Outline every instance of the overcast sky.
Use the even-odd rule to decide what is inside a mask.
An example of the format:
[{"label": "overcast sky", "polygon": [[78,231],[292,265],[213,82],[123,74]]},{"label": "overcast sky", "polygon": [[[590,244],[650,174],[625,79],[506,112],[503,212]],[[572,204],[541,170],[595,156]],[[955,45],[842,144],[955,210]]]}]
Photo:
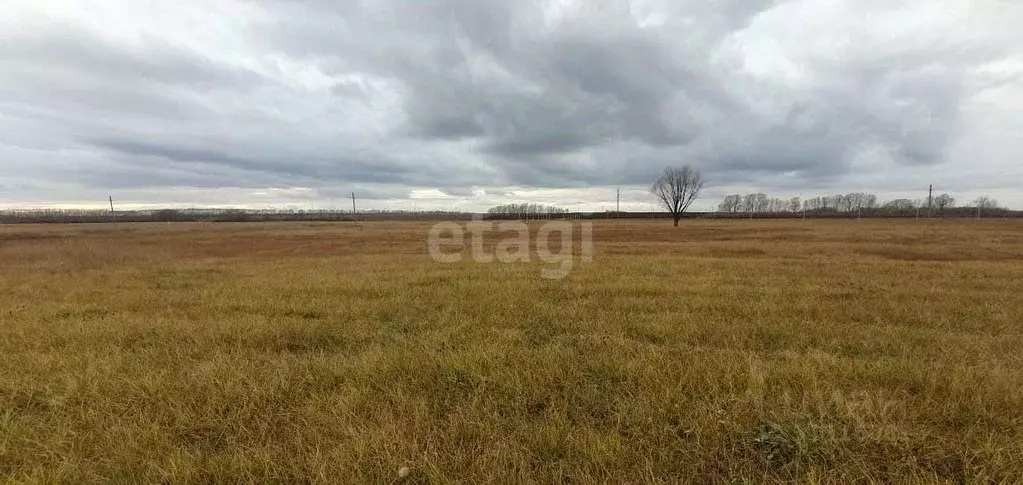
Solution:
[{"label": "overcast sky", "polygon": [[510,201],[534,201],[579,210],[612,209],[616,188],[622,187],[624,209],[647,210],[652,200],[646,189],[666,165],[690,164],[700,168],[709,185],[694,209],[712,208],[726,192],[758,191],[785,197],[856,191],[876,192],[882,198],[925,197],[928,183],[964,202],[984,193],[1019,209],[1023,201],[1023,4],[1015,0],[624,1],[466,0],[338,1],[128,0],[3,0],[0,4],[0,207],[101,207],[110,193],[120,206],[342,207],[353,190],[366,208],[455,208],[475,210]]}]

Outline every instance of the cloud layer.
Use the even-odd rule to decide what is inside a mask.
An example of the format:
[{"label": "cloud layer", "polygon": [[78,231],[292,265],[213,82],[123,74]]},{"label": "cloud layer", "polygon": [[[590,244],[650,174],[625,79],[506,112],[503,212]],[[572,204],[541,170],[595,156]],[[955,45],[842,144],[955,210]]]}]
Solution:
[{"label": "cloud layer", "polygon": [[405,208],[417,199],[422,207],[474,208],[523,198],[597,211],[611,187],[626,186],[632,208],[647,208],[643,190],[666,165],[689,163],[699,167],[711,184],[705,202],[726,191],[747,188],[787,195],[859,190],[896,194],[913,193],[931,183],[962,198],[987,192],[1012,205],[1022,205],[1023,174],[1023,7],[1014,2],[828,0],[819,2],[736,0],[722,2],[626,1],[439,0],[427,2],[322,2],[310,0],[251,1],[167,2],[12,2],[0,6],[0,203],[10,206],[97,204],[109,193],[141,205],[337,206],[352,190],[384,207]]}]

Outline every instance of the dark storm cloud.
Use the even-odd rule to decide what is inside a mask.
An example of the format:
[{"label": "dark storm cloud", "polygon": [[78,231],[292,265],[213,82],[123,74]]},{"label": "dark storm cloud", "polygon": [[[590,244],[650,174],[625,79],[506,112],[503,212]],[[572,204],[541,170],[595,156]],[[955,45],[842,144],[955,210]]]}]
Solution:
[{"label": "dark storm cloud", "polygon": [[[378,44],[356,66],[401,81],[410,91],[405,101],[408,133],[430,140],[476,139],[510,183],[572,185],[620,183],[621,166],[595,172],[565,169],[556,156],[595,150],[614,143],[635,142],[670,154],[654,154],[648,162],[633,160],[628,164],[645,177],[657,158],[694,159],[726,181],[730,171],[803,172],[809,176],[839,176],[848,171],[853,158],[868,146],[881,146],[896,162],[929,165],[944,162],[946,147],[956,140],[959,117],[958,107],[969,94],[963,87],[969,69],[996,57],[996,52],[956,52],[953,46],[892,46],[893,53],[878,53],[867,59],[813,59],[810,68],[821,70],[823,83],[797,87],[769,84],[711,58],[720,41],[749,22],[766,3],[732,3],[725,12],[710,16],[712,26],[683,29],[642,27],[623,5],[585,11],[553,28],[545,27],[539,10],[521,2],[428,2],[393,11],[345,6],[331,13],[347,20],[345,35],[365,37],[373,30],[398,30],[400,41]],[[285,44],[300,45],[305,55],[347,59],[339,37],[309,38],[301,34]],[[753,105],[763,100],[782,101],[766,111]]]},{"label": "dark storm cloud", "polygon": [[[684,112],[665,112],[665,102],[682,94],[719,103],[728,103],[715,87],[715,81],[704,74],[677,64],[665,38],[640,29],[633,21],[616,18],[628,11],[604,12],[594,21],[584,19],[557,30],[542,33],[540,11],[521,2],[431,2],[408,7],[396,16],[380,17],[377,10],[356,11],[344,6],[332,15],[355,17],[344,33],[356,37],[368,36],[371,30],[399,30],[401,43],[382,42],[369,48],[369,54],[344,57],[339,36],[309,35],[298,30],[296,39],[288,36],[292,29],[283,29],[284,45],[299,47],[294,51],[315,58],[356,60],[355,66],[402,81],[411,91],[405,106],[409,119],[408,132],[421,137],[442,139],[481,138],[487,151],[509,158],[565,153],[608,142],[636,139],[655,145],[679,145],[693,138],[695,126],[686,122]],[[705,53],[689,53],[697,63],[704,63]],[[365,32],[351,30],[364,25]]]},{"label": "dark storm cloud", "polygon": [[148,36],[140,41],[143,47],[127,45],[99,38],[95,34],[72,27],[55,25],[46,30],[14,35],[0,45],[0,57],[11,70],[35,70],[53,75],[70,74],[104,80],[117,80],[120,84],[146,82],[186,86],[192,89],[234,89],[251,87],[260,82],[260,76],[247,70],[221,65],[172,45],[161,39]]},{"label": "dark storm cloud", "polygon": [[375,163],[368,158],[364,159],[334,155],[304,154],[298,151],[253,157],[222,151],[190,147],[181,144],[165,145],[134,140],[110,140],[94,140],[92,145],[128,156],[152,157],[157,159],[183,164],[194,164],[198,170],[210,165],[247,171],[263,172],[282,180],[310,185],[318,185],[318,181],[328,180],[341,181],[354,181],[366,183],[405,183],[413,181],[418,173],[409,166]]},{"label": "dark storm cloud", "polygon": [[119,115],[130,115],[183,121],[195,121],[210,117],[214,110],[198,97],[211,91],[249,90],[264,82],[260,75],[247,70],[220,64],[152,37],[144,38],[137,47],[102,39],[94,33],[67,26],[53,25],[44,30],[10,34],[0,45],[0,60],[4,67],[3,91],[5,95],[1,102],[17,106],[27,106],[39,111],[60,112],[65,119],[85,116],[93,119]]},{"label": "dark storm cloud", "polygon": [[[667,165],[693,163],[718,185],[751,183],[771,177],[811,184],[854,176],[861,167],[941,167],[977,141],[974,105],[979,93],[1018,85],[1019,78],[982,68],[1019,55],[1017,31],[1009,28],[1023,9],[985,10],[963,3],[986,29],[970,30],[923,2],[893,8],[860,2],[812,5],[801,2],[748,1],[706,2],[633,1],[582,2],[530,1],[329,2],[290,0],[255,4],[226,2],[223,16],[211,16],[202,4],[185,2],[163,12],[180,13],[162,18],[133,3],[121,5],[137,23],[120,24],[69,2],[70,15],[95,22],[55,21],[25,5],[20,22],[0,42],[0,145],[30,163],[34,157],[75,167],[63,175],[91,185],[138,186],[251,187],[291,185],[330,190],[341,185],[433,187],[452,195],[470,196],[474,186],[577,187],[648,184]],[[83,168],[67,151],[83,151],[103,161]],[[382,189],[381,198],[408,194]],[[981,163],[994,168],[1001,160],[996,157]]]}]

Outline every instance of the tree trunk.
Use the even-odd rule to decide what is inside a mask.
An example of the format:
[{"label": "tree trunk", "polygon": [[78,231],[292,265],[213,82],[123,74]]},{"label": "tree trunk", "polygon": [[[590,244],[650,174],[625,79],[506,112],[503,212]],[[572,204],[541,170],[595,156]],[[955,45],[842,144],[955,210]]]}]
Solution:
[{"label": "tree trunk", "polygon": [[675,216],[674,219],[674,227],[678,227],[679,223],[679,219],[681,219],[677,216]]}]

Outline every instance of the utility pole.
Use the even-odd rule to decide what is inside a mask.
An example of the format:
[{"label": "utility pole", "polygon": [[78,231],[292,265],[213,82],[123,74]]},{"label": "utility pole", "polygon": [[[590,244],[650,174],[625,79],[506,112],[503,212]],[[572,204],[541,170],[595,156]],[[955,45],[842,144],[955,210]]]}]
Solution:
[{"label": "utility pole", "polygon": [[929,185],[928,204],[928,218],[932,217],[932,203],[933,185]]},{"label": "utility pole", "polygon": [[616,219],[617,221],[620,217],[620,188],[617,189],[616,200]]},{"label": "utility pole", "polygon": [[110,205],[110,211],[113,212],[114,212],[114,208],[112,199],[112,195],[111,195],[108,196]]},{"label": "utility pole", "polygon": [[357,222],[356,201],[354,191],[351,195],[352,199],[353,215],[353,221]]}]

